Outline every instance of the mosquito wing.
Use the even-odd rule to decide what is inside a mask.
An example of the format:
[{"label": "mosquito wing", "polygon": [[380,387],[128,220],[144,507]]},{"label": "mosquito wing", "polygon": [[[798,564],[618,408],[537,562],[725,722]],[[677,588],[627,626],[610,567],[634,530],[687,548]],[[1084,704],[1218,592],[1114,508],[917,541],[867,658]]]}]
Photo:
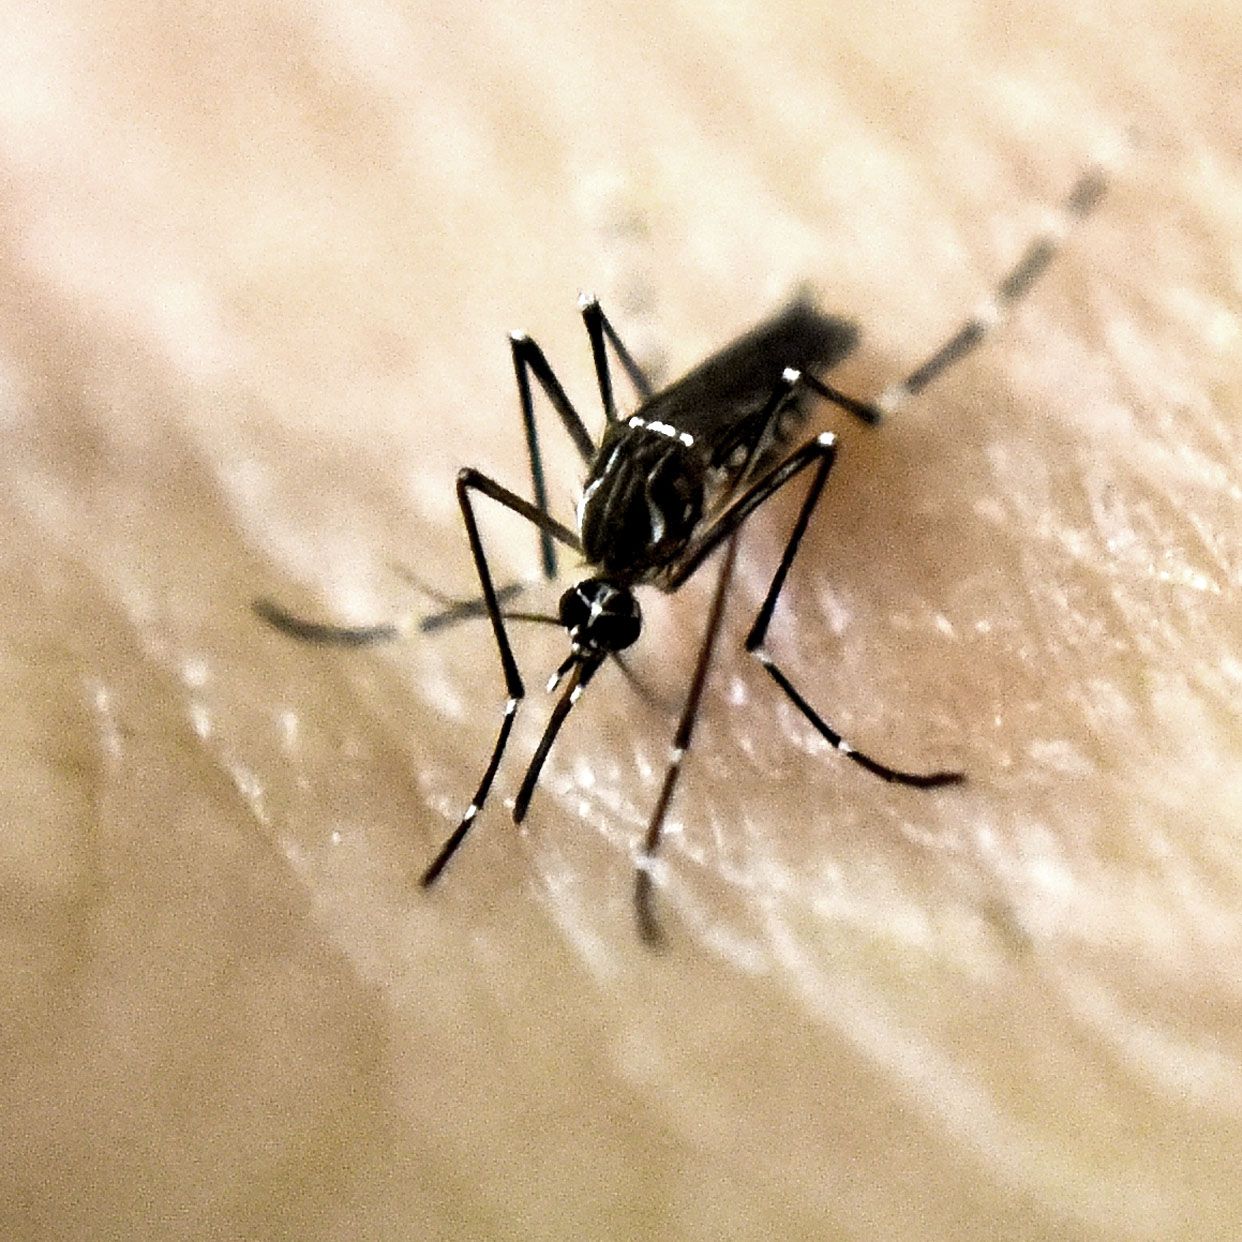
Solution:
[{"label": "mosquito wing", "polygon": [[762,411],[786,367],[812,372],[827,370],[845,357],[854,348],[858,333],[851,322],[821,313],[806,296],[799,296],[782,310],[708,358],[644,404],[637,413],[647,422],[662,422],[692,436],[708,456],[723,461],[740,428]]}]

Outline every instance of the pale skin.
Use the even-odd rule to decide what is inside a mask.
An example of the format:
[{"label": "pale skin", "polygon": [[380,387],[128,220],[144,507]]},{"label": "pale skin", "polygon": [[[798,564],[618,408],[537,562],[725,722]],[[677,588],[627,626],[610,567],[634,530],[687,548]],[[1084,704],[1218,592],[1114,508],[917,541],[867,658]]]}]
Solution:
[{"label": "pale skin", "polygon": [[[1219,1238],[1236,1218],[1242,1136],[1238,668],[1239,165],[1238,36],[1228,6],[945,10],[780,6],[462,16],[456,7],[151,10],[129,2],[23,17],[3,40],[2,380],[5,789],[1,859],[6,1067],[0,1087],[3,1237]],[[634,935],[631,879],[711,596],[713,564],[672,600],[648,591],[631,684],[611,665],[596,675],[557,740],[520,832],[507,810],[552,704],[542,687],[567,650],[553,627],[514,629],[528,695],[488,807],[433,890],[416,881],[471,800],[506,697],[484,621],[420,635],[416,618],[437,608],[408,578],[457,597],[477,591],[452,486],[466,464],[523,491],[529,483],[506,332],[537,339],[593,432],[602,419],[577,294],[595,292],[637,355],[673,376],[807,286],[822,307],[856,321],[862,340],[830,382],[872,401],[967,317],[1088,163],[1129,150],[1105,199],[1014,314],[967,360],[873,431],[822,406],[807,434],[837,431],[840,454],[766,643],[813,705],[868,753],[910,769],[964,769],[964,787],[890,788],[830,751],[740,648],[798,505],[793,494],[748,525],[701,717],[671,807],[656,886],[667,944],[655,955]],[[273,634],[248,608],[259,593],[326,621],[406,625],[399,641],[361,651],[314,650]],[[499,579],[539,575],[539,546],[524,523],[479,510]],[[551,511],[572,526],[583,469],[542,407]],[[562,556],[562,579],[537,597],[548,608],[580,570]]]}]

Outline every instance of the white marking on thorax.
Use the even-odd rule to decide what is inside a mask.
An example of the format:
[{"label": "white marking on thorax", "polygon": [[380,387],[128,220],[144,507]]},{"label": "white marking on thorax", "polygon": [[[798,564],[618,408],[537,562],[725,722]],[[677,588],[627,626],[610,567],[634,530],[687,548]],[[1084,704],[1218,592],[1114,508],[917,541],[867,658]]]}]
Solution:
[{"label": "white marking on thorax", "polygon": [[677,441],[686,447],[691,447],[695,442],[694,437],[688,433],[679,431],[671,425],[657,420],[648,420],[636,415],[628,418],[627,425],[631,428],[648,430]]},{"label": "white marking on thorax", "polygon": [[600,476],[585,487],[579,499],[576,514],[576,519],[579,532],[582,531],[585,512],[591,498],[604,481],[604,474]]},{"label": "white marking on thorax", "polygon": [[664,537],[666,525],[664,514],[648,493],[646,500],[649,513],[649,519],[652,543],[659,544]]}]

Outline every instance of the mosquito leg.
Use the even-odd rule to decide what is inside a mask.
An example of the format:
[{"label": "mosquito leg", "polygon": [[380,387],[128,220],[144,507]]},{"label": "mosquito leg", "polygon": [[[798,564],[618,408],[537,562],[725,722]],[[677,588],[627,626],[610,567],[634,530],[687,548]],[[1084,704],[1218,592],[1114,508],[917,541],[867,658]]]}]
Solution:
[{"label": "mosquito leg", "polygon": [[611,343],[629,378],[642,399],[646,402],[653,394],[652,384],[624,345],[594,296],[583,295],[578,303],[590,339],[595,368],[605,414],[609,422],[615,422],[617,418],[606,348],[606,343]]},{"label": "mosquito leg", "polygon": [[600,657],[582,658],[571,657],[568,682],[550,717],[515,798],[513,813],[514,822],[520,824],[524,818],[540,774],[562,725],[573,706],[578,700],[602,662]]},{"label": "mosquito leg", "polygon": [[802,383],[824,398],[844,409],[868,425],[874,426],[882,421],[882,413],[876,406],[853,398],[831,385],[805,373],[802,377]]},{"label": "mosquito leg", "polygon": [[256,615],[283,634],[309,644],[348,647],[362,647],[394,640],[402,634],[402,627],[395,624],[380,624],[369,626],[337,626],[300,618],[288,612],[273,601],[258,597],[251,606]]},{"label": "mosquito leg", "polygon": [[503,614],[482,543],[471,497],[474,492],[481,493],[536,525],[539,529],[577,552],[581,548],[573,533],[538,508],[477,470],[465,469],[458,474],[457,495],[488,618],[491,623],[506,685],[507,698],[500,726],[489,761],[472,801],[455,829],[421,877],[423,888],[433,884],[464,840],[486,800],[503,755],[519,705],[525,691],[506,631]]},{"label": "mosquito leg", "polygon": [[[685,582],[720,543],[734,534],[756,509],[799,474],[814,466],[811,483],[766,597],[747,638],[746,649],[753,653],[797,708],[833,747],[883,779],[923,787],[957,783],[965,778],[958,772],[939,772],[923,775],[894,769],[876,761],[847,743],[802,697],[771,658],[763,645],[779,595],[835,459],[837,437],[827,432],[806,443],[753,484],[719,516],[703,536],[684,553],[681,562],[664,587],[672,592]],[[806,378],[796,371],[787,370],[774,391],[768,407],[775,411]]]},{"label": "mosquito leg", "polygon": [[1032,240],[1018,260],[960,328],[924,362],[903,380],[889,387],[874,406],[877,415],[892,413],[910,397],[916,395],[942,374],[964,358],[997,326],[1003,322],[1010,308],[1026,295],[1060,248],[1071,226],[1089,215],[1107,190],[1107,178],[1102,168],[1091,168],[1080,177],[1043,231]]},{"label": "mosquito leg", "polygon": [[[558,414],[565,429],[584,461],[589,464],[594,455],[595,447],[591,437],[547,361],[542,349],[523,332],[512,332],[510,341],[530,464],[535,505],[543,514],[548,513],[547,489],[535,418],[530,376],[532,372]],[[552,537],[546,528],[539,528],[542,570],[545,578],[550,580],[556,576],[557,566],[555,549]]]},{"label": "mosquito leg", "polygon": [[735,531],[726,541],[725,556],[715,590],[706,629],[688,694],[677,726],[662,787],[647,828],[635,875],[635,908],[640,936],[648,945],[659,946],[664,942],[663,933],[652,909],[652,889],[651,866],[660,845],[665,818],[680,774],[682,762],[690,746],[709,667],[721,624],[727,590],[732,577],[735,562],[737,535]]},{"label": "mosquito leg", "polygon": [[[824,720],[795,688],[769,654],[764,643],[777,601],[833,464],[835,449],[829,436],[821,436],[802,451],[822,446],[816,471],[766,596],[745,641],[746,650],[754,655],[790,700],[828,743],[845,756],[884,780],[917,787],[931,787],[959,783],[965,778],[960,772],[913,773],[893,768],[870,757],[850,744]],[[772,494],[782,483],[777,481],[768,493]]]},{"label": "mosquito leg", "polygon": [[[419,619],[419,630],[424,633],[431,633],[454,625],[464,621],[488,616],[486,601],[481,597],[463,600],[456,600],[426,588],[422,588],[442,605],[442,610]],[[502,606],[523,592],[525,583],[511,583],[496,589],[496,599]],[[507,618],[513,614],[506,612]]]},{"label": "mosquito leg", "polygon": [[[252,610],[276,630],[299,641],[315,645],[350,647],[364,647],[394,640],[402,635],[407,626],[399,623],[380,623],[368,626],[341,626],[305,619],[290,613],[274,601],[261,597],[252,602]],[[420,583],[414,584],[443,606],[441,610],[420,619],[417,628],[423,633],[431,633],[468,620],[488,617],[486,603],[483,598],[456,600]],[[525,583],[511,583],[496,589],[498,603],[504,605],[527,589]],[[508,619],[530,620],[532,615],[505,609],[503,615]],[[556,624],[560,624],[555,617],[542,618]]]},{"label": "mosquito leg", "polygon": [[903,380],[890,386],[875,403],[861,401],[810,375],[802,377],[804,384],[822,396],[870,425],[877,424],[975,349],[990,332],[1004,320],[1010,308],[1027,294],[1059,249],[1072,224],[1088,215],[1103,196],[1107,183],[1103,169],[1090,169],[1078,180],[1044,231],[1038,235],[961,328]]},{"label": "mosquito leg", "polygon": [[[715,519],[703,535],[689,545],[662,588],[667,592],[674,592],[692,576],[711,553],[743,524],[755,510],[786,483],[817,460],[826,457],[830,460],[835,451],[836,437],[833,433],[823,433],[788,456],[756,481]],[[792,369],[784,371],[755,424],[765,428],[795,395],[798,387],[805,379],[801,372]],[[756,448],[752,445],[749,460],[742,468],[739,478],[744,478],[756,458]]]}]

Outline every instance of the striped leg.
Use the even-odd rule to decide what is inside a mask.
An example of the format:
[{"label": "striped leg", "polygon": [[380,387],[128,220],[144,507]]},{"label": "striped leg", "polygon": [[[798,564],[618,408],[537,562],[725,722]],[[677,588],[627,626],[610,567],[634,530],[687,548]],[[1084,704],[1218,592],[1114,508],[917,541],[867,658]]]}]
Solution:
[{"label": "striped leg", "polygon": [[[533,374],[556,411],[567,433],[584,461],[589,464],[594,455],[595,447],[593,440],[551,368],[541,348],[523,332],[515,331],[510,334],[511,350],[527,446],[535,505],[542,514],[547,515],[549,511],[545,478],[534,411],[533,396],[529,376]],[[539,527],[539,534],[542,568],[545,579],[550,580],[557,576],[557,564],[554,541],[547,527]]]},{"label": "striped leg", "polygon": [[737,536],[735,531],[727,540],[724,560],[716,586],[708,621],[690,687],[673,742],[663,784],[647,830],[635,877],[635,908],[640,935],[645,942],[654,947],[663,944],[663,934],[652,912],[651,865],[658,850],[668,808],[680,774],[682,761],[690,746],[711,659],[723,616],[725,598],[734,570]]},{"label": "striped leg", "polygon": [[543,511],[475,469],[462,469],[457,479],[457,495],[488,618],[491,624],[506,686],[507,696],[501,723],[489,761],[472,800],[459,823],[420,878],[420,883],[425,889],[434,883],[468,834],[489,793],[505,749],[525,689],[509,641],[497,592],[492,579],[474,511],[472,493],[480,493],[536,525],[539,529],[577,553],[581,554],[581,547],[575,535]]},{"label": "striped leg", "polygon": [[607,345],[611,344],[628,376],[644,402],[654,394],[651,382],[623,343],[595,297],[583,294],[580,298],[579,307],[590,339],[597,380],[606,417],[610,423],[618,420],[607,356]]},{"label": "striped leg", "polygon": [[903,380],[890,386],[881,396],[875,406],[877,416],[892,414],[909,398],[919,393],[942,374],[964,358],[979,345],[992,330],[1003,322],[1012,306],[1026,295],[1060,248],[1073,224],[1089,215],[1105,193],[1107,181],[1103,168],[1093,168],[1082,175],[1047,226],[1028,246],[1020,258],[960,329]]}]

